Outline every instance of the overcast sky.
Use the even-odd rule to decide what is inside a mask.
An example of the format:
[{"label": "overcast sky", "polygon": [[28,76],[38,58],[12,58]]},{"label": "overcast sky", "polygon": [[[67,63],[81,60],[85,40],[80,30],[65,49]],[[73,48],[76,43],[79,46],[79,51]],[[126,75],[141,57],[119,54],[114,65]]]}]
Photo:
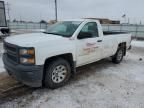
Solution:
[{"label": "overcast sky", "polygon": [[[122,15],[126,14],[127,19],[130,18],[130,22],[133,23],[137,22],[138,23],[139,23],[141,19],[144,24],[144,12],[143,14],[144,8],[144,0],[57,0],[58,2],[58,19],[62,19],[77,18],[94,17],[103,18],[108,18],[122,20],[124,21],[124,18],[122,18]],[[54,19],[55,15],[54,10],[54,0],[4,0],[4,1],[9,3],[10,5],[10,13],[12,21],[15,18],[19,20],[22,19],[22,20],[35,21],[40,21],[41,19],[48,20]]]}]

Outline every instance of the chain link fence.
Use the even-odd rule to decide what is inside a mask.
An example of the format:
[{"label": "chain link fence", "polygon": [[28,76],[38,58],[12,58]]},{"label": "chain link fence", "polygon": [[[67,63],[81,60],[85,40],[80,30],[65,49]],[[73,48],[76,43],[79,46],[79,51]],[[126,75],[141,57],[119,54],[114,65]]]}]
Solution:
[{"label": "chain link fence", "polygon": [[139,25],[125,24],[117,24],[119,25],[115,24],[111,25],[113,24],[103,24],[102,26],[104,31],[114,31],[123,32],[127,32],[131,33],[133,38],[140,39],[144,39],[144,25]]},{"label": "chain link fence", "polygon": [[[135,38],[140,39],[144,39],[144,25],[140,25],[124,24],[102,24],[103,30],[106,31],[113,31],[124,32],[128,32],[132,33],[132,37]],[[29,30],[35,31],[46,30],[49,25],[50,24],[43,23],[39,23],[23,22],[12,22],[8,23],[10,29],[13,30],[18,30],[31,31]]]},{"label": "chain link fence", "polygon": [[8,25],[10,29],[46,29],[48,25],[49,24],[43,23],[39,23],[25,22],[9,22]]}]

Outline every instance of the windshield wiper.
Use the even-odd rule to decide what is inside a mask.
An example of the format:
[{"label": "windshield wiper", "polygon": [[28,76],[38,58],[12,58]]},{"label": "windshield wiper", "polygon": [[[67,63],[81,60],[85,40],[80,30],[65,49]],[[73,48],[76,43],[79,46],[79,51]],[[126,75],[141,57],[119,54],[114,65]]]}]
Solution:
[{"label": "windshield wiper", "polygon": [[65,37],[69,37],[69,36],[56,33],[46,32],[42,32],[46,34],[51,34],[60,36]]},{"label": "windshield wiper", "polygon": [[50,34],[59,35],[61,34],[56,33],[44,32],[42,33]]}]

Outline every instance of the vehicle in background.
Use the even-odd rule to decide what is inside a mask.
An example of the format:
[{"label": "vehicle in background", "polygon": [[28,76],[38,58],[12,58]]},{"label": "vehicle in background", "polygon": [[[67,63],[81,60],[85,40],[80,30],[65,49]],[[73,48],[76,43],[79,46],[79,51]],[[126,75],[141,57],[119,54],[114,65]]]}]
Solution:
[{"label": "vehicle in background", "polygon": [[10,31],[7,25],[6,16],[5,12],[5,8],[4,1],[0,1],[0,36],[1,38],[5,36],[9,35]]},{"label": "vehicle in background", "polygon": [[5,68],[10,75],[15,76],[16,79],[25,84],[32,87],[36,87],[45,86],[53,89],[59,87],[63,85],[70,79],[71,75],[76,74],[76,68],[90,63],[98,61],[104,58],[111,57],[113,63],[119,64],[122,60],[125,55],[127,50],[130,46],[131,40],[131,34],[122,32],[103,32],[101,24],[97,20],[85,19],[81,19],[77,20],[67,20],[55,23],[48,28],[46,32],[42,33],[23,34],[11,37],[7,37],[4,42],[4,46],[5,52],[3,55],[3,59]]}]

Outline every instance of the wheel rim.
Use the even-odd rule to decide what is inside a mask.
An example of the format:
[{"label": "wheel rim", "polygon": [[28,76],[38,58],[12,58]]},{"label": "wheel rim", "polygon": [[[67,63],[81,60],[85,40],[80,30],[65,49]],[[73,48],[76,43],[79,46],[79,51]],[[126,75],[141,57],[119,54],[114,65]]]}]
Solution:
[{"label": "wheel rim", "polygon": [[117,60],[121,61],[120,60],[122,59],[123,55],[123,51],[121,50],[119,50],[117,54]]},{"label": "wheel rim", "polygon": [[55,83],[62,83],[60,82],[64,81],[64,79],[65,79],[67,74],[67,70],[66,66],[62,65],[58,65],[60,66],[56,66],[53,71],[52,74],[52,81]]}]

